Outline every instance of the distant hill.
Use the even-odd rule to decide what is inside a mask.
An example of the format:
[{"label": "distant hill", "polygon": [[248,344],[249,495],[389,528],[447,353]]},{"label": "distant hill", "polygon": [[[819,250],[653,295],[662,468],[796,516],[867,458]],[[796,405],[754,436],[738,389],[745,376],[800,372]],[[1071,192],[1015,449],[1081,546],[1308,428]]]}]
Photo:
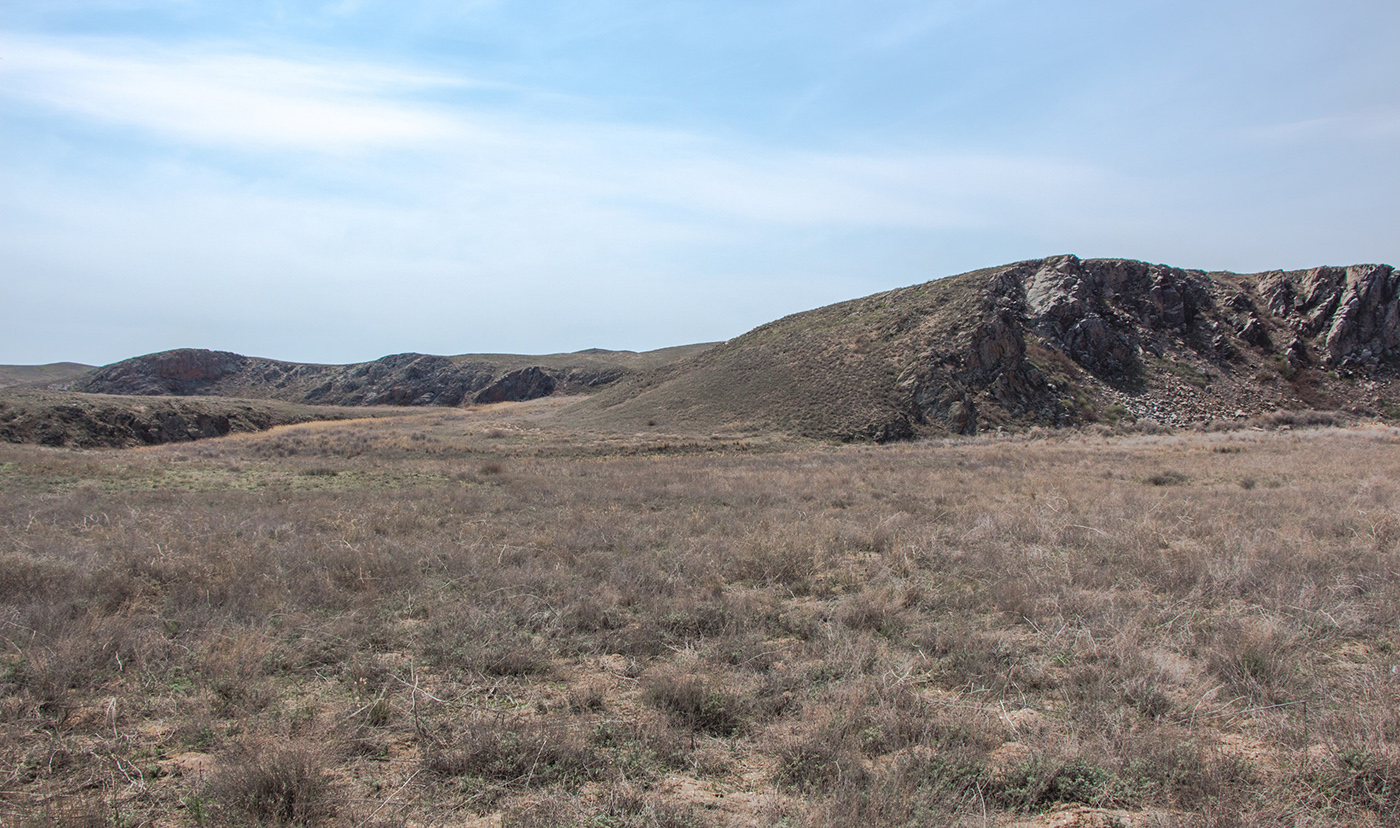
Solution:
[{"label": "distant hill", "polygon": [[1127,260],[1087,260],[1061,255],[966,273],[785,317],[685,360],[621,381],[573,408],[580,420],[627,425],[773,428],[821,438],[887,440],[925,435],[970,434],[1001,427],[1059,426],[1149,418],[1168,424],[1235,418],[1283,408],[1344,408],[1363,416],[1400,416],[1400,361],[1400,274],[1386,264],[1248,274],[1211,273]]},{"label": "distant hill", "polygon": [[91,370],[93,366],[69,362],[60,362],[41,365],[0,365],[0,388],[29,385],[50,385],[68,382]]},{"label": "distant hill", "polygon": [[635,372],[649,370],[705,351],[710,345],[693,345],[640,353],[594,349],[577,353],[540,356],[492,354],[448,357],[409,353],[387,356],[371,362],[342,365],[303,364],[200,349],[180,349],[133,358],[91,371],[72,384],[73,391],[125,395],[222,396],[322,405],[449,405],[531,399],[556,393],[586,391],[605,386]]}]

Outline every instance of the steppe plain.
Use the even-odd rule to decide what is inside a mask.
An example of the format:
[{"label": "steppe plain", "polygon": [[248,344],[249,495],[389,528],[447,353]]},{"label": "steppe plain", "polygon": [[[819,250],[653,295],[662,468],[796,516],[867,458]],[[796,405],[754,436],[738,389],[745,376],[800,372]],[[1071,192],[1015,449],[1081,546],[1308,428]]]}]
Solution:
[{"label": "steppe plain", "polygon": [[1217,430],[1093,426],[893,443],[837,444],[751,429],[581,428],[566,415],[568,397],[280,426],[264,432],[117,451],[0,444],[0,825],[701,826],[1180,826],[1400,824],[1400,430],[1379,422],[1312,428],[1329,417],[1265,416]]}]

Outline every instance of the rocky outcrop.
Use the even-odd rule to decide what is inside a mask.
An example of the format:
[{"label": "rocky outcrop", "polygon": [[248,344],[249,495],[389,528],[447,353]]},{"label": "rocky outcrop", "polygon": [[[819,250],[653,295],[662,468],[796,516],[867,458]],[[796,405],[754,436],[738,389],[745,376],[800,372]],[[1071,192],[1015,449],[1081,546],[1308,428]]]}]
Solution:
[{"label": "rocky outcrop", "polygon": [[1361,265],[1344,268],[1327,267],[1292,273],[1273,272],[1260,282],[1260,291],[1274,315],[1279,317],[1296,332],[1300,340],[1320,336],[1324,363],[1330,367],[1353,366],[1377,366],[1400,355],[1400,307],[1396,304],[1400,291],[1400,276],[1392,267],[1384,265]]},{"label": "rocky outcrop", "polygon": [[965,349],[953,349],[934,355],[930,365],[911,383],[914,422],[941,427],[954,434],[973,435],[979,431],[978,396],[988,397],[1003,409],[1023,416],[1038,409],[1048,409],[1042,413],[1042,419],[1057,423],[1065,419],[1044,374],[1028,361],[1023,322],[1015,305],[998,296],[1001,301],[994,301],[985,319],[973,329]]},{"label": "rocky outcrop", "polygon": [[576,354],[541,357],[541,364],[528,364],[529,357],[510,356],[450,357],[409,353],[390,355],[370,362],[345,365],[302,364],[199,349],[179,349],[126,360],[89,372],[71,385],[75,391],[124,395],[222,396],[326,405],[456,406],[476,403],[529,400],[559,392],[576,393],[608,385],[627,375],[633,362],[663,362],[667,356],[593,350]]},{"label": "rocky outcrop", "polygon": [[[930,423],[942,416],[949,431],[974,434],[978,398],[990,398],[1013,419],[1056,423],[1092,419],[1107,405],[1126,410],[1169,389],[1204,402],[1192,417],[1228,407],[1210,404],[1212,393],[1248,404],[1273,395],[1287,405],[1290,397],[1329,396],[1318,392],[1329,383],[1313,369],[1358,370],[1388,380],[1400,358],[1400,274],[1385,264],[1241,276],[1207,273],[1133,261],[1089,260],[1064,255],[999,268],[985,283],[984,319],[970,336],[968,370],[944,376],[933,370],[913,395],[914,410]],[[1306,373],[1310,384],[1277,394],[1259,394],[1248,387],[1268,377],[1276,364],[1294,381]],[[1034,336],[1052,363],[1057,353],[1073,366],[1053,378],[1027,357],[1023,340]],[[1172,403],[1152,402],[1153,412],[1172,408]],[[1276,350],[1277,339],[1286,336],[1286,345]],[[935,355],[934,361],[948,362],[946,355]]]},{"label": "rocky outcrop", "polygon": [[317,419],[338,419],[347,416],[346,411],[275,403],[256,403],[215,398],[206,400],[147,398],[125,398],[73,393],[10,391],[0,398],[0,441],[80,448],[118,448],[178,442],[263,430],[275,426]]},{"label": "rocky outcrop", "polygon": [[[1017,264],[997,271],[984,284],[983,317],[968,338],[965,358],[946,352],[932,355],[933,367],[916,382],[912,398],[916,421],[927,424],[941,424],[954,434],[975,434],[978,430],[978,397],[989,398],[1009,419],[1061,426],[1078,418],[1078,405],[1027,356],[1026,336],[1034,336],[1042,346],[1064,355],[1079,368],[1111,386],[1130,390],[1141,382],[1144,371],[1143,354],[1161,351],[1157,340],[1167,337],[1182,339],[1216,331],[1206,318],[1214,305],[1206,275],[1147,263],[1112,260],[1084,261],[1070,255]],[[1204,331],[1193,330],[1204,321]]]},{"label": "rocky outcrop", "polygon": [[554,378],[538,367],[532,367],[509,373],[475,395],[472,401],[478,404],[485,404],[509,401],[523,401],[551,395],[554,391],[557,384]]},{"label": "rocky outcrop", "polygon": [[1143,346],[1162,336],[1185,337],[1213,304],[1205,274],[1157,265],[1122,260],[1084,261],[1068,255],[1035,262],[1034,272],[1020,278],[1024,293],[1023,311],[1030,328],[1056,344],[1081,366],[1105,380],[1130,381],[1141,375]]},{"label": "rocky outcrop", "polygon": [[323,372],[325,380],[308,391],[303,401],[315,404],[420,406],[425,405],[457,406],[463,403],[473,391],[491,382],[494,372],[476,363],[455,363],[448,357],[406,353],[387,356],[374,361]]},{"label": "rocky outcrop", "polygon": [[122,389],[105,392],[138,395],[171,395],[190,396],[206,394],[223,379],[236,374],[249,364],[250,359],[234,353],[196,349],[178,349],[118,363],[96,370],[76,383],[77,390],[89,390],[89,386]]}]

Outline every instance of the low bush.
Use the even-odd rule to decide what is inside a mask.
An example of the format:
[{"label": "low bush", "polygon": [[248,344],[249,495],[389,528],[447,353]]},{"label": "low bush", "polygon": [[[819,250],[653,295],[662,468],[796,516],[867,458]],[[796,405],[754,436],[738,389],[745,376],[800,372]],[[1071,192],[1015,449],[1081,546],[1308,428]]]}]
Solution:
[{"label": "low bush", "polygon": [[280,824],[307,824],[334,812],[329,776],[326,771],[324,754],[319,748],[300,742],[269,742],[259,741],[241,746],[222,760],[208,784],[209,795],[216,802],[254,818]]}]

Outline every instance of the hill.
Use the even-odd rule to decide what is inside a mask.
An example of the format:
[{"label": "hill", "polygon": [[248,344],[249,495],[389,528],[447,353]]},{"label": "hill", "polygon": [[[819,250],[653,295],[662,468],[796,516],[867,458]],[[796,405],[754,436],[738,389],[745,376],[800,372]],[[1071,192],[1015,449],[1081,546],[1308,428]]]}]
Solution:
[{"label": "hill", "polygon": [[69,382],[91,370],[93,366],[69,362],[60,362],[41,365],[0,365],[0,388],[28,385],[51,385]]},{"label": "hill", "polygon": [[1400,413],[1400,391],[1394,382],[1400,349],[1399,274],[1387,264],[1243,274],[1189,270],[1129,260],[1087,260],[1061,255],[966,273],[785,317],[685,360],[624,381],[575,407],[585,422],[767,428],[823,438],[876,440],[1149,418],[1172,426],[1292,408],[1343,408],[1363,416],[1388,417]]},{"label": "hill", "polygon": [[608,385],[633,372],[654,368],[705,350],[708,345],[692,345],[641,353],[595,349],[569,354],[533,356],[499,354],[444,356],[409,353],[387,356],[371,362],[342,365],[303,364],[200,349],[179,349],[133,358],[94,370],[71,385],[76,391],[124,395],[224,396],[321,405],[453,405],[533,399],[559,392],[576,392]]}]

